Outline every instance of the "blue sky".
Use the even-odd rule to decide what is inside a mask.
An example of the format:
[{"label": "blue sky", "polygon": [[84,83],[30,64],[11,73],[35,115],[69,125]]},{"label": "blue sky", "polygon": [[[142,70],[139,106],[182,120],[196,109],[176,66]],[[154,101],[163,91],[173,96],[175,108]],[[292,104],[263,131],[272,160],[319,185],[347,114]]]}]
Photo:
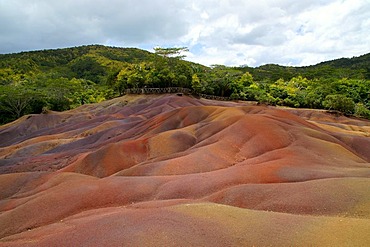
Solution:
[{"label": "blue sky", "polygon": [[186,46],[191,50],[186,54],[188,60],[207,65],[213,64],[258,66],[269,63],[298,66],[315,64],[324,61],[344,57],[358,56],[370,52],[370,0],[314,0],[308,1],[286,0],[189,0],[185,1],[175,0],[10,0],[0,0],[0,53],[8,53],[32,50],[67,47],[91,44],[99,44],[124,47],[135,47],[152,51],[152,47]]}]

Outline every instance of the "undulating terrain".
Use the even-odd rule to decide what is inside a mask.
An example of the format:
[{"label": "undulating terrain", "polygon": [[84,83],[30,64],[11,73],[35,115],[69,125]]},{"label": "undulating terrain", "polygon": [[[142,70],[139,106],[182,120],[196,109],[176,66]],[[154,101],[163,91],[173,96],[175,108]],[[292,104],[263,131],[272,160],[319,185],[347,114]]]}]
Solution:
[{"label": "undulating terrain", "polygon": [[87,105],[68,111],[24,116],[16,121],[0,127],[0,246],[370,246],[370,121],[329,114],[324,111],[257,106],[247,102],[221,102],[176,95],[144,96],[127,95],[103,103]]}]

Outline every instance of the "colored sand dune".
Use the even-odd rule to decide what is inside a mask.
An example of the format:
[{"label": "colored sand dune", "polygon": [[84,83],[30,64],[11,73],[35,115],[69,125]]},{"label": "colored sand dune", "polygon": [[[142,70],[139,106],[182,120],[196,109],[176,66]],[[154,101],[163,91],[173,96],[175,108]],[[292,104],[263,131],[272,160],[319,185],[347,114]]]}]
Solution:
[{"label": "colored sand dune", "polygon": [[370,121],[332,115],[319,110],[289,109],[251,105],[246,102],[221,102],[174,95],[148,96],[127,96],[98,104],[85,106],[66,112],[26,116],[12,123],[0,127],[0,246],[365,246],[370,245]]}]

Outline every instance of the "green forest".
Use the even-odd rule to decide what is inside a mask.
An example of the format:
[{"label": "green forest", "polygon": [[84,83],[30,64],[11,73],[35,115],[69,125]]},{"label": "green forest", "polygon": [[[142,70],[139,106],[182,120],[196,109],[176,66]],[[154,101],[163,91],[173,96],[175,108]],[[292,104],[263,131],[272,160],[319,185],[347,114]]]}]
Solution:
[{"label": "green forest", "polygon": [[134,48],[120,48],[95,45],[70,48],[25,52],[13,54],[0,54],[0,123],[3,124],[14,120],[26,114],[69,110],[84,104],[94,103],[124,95],[127,88],[147,88],[180,87],[192,89],[194,94],[205,94],[228,97],[232,100],[250,100],[257,101],[263,104],[305,108],[327,109],[358,117],[370,118],[370,53],[359,57],[343,58],[305,67],[290,67],[271,64],[254,68],[246,66],[240,67],[229,67],[221,65],[213,65],[209,67],[183,60],[181,53],[187,48],[157,48],[154,53]]}]

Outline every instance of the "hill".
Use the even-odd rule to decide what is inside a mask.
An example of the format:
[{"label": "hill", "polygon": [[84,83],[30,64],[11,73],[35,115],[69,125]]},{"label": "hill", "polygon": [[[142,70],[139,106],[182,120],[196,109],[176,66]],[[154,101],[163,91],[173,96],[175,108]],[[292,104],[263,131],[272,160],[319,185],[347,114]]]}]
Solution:
[{"label": "hill", "polygon": [[327,61],[314,65],[301,67],[285,66],[270,64],[263,65],[255,68],[245,67],[237,68],[243,71],[247,71],[251,73],[256,80],[266,80],[266,78],[270,80],[275,81],[281,78],[285,80],[290,80],[294,77],[301,76],[310,79],[339,79],[343,78],[356,79],[361,79],[370,80],[370,53],[357,57],[336,59],[331,61]]},{"label": "hill", "polygon": [[185,61],[179,58],[168,56],[162,53],[154,53],[134,48],[127,48],[109,47],[97,45],[79,47],[18,53],[0,55],[0,124],[8,123],[24,115],[49,111],[60,111],[69,110],[85,104],[101,102],[105,100],[124,95],[127,89],[136,88],[152,88],[181,87],[191,89],[195,95],[204,94],[226,97],[237,100],[253,100],[265,104],[304,108],[330,109],[361,117],[370,118],[370,109],[369,90],[370,86],[369,73],[369,54],[349,59],[341,59],[325,62],[314,66],[304,67],[287,67],[276,65],[264,65],[256,68],[244,67],[235,68],[219,65],[208,67]]},{"label": "hill", "polygon": [[323,62],[318,64],[317,66],[324,66],[326,65],[331,66],[337,68],[342,68],[361,69],[366,70],[368,73],[370,66],[369,67],[370,57],[370,53],[357,57],[335,59],[335,60]]},{"label": "hill", "polygon": [[25,116],[0,128],[1,147],[0,152],[0,246],[122,246],[295,246],[299,245],[332,246],[344,245],[365,246],[369,244],[370,216],[370,125],[369,121],[328,114],[324,111],[251,105],[246,102],[215,101],[175,95],[127,95],[101,103],[84,105],[70,111]]},{"label": "hill", "polygon": [[164,87],[178,85],[191,88],[192,70],[201,71],[206,67],[174,58],[165,58],[146,51],[134,48],[127,48],[109,47],[98,45],[91,45],[71,48],[25,52],[13,54],[0,54],[0,123],[6,123],[14,120],[25,114],[40,113],[44,110],[62,111],[72,109],[83,104],[100,102],[104,100],[123,95],[126,88],[149,86]]}]

